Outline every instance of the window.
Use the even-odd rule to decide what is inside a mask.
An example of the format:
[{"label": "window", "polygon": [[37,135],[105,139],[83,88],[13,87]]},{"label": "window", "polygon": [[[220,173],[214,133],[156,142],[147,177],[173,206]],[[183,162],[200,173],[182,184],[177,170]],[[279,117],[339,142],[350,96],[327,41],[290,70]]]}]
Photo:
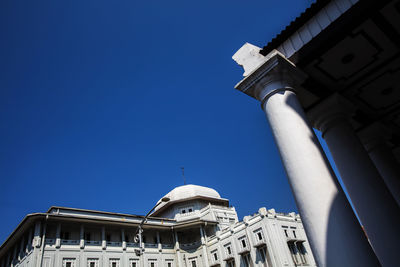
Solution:
[{"label": "window", "polygon": [[227,266],[230,267],[235,267],[235,261],[233,260],[231,260],[227,262]]},{"label": "window", "polygon": [[260,256],[260,260],[263,266],[267,267],[268,266],[272,266],[272,264],[268,255],[267,248],[268,247],[264,246],[259,248],[258,249],[257,251]]},{"label": "window", "polygon": [[172,259],[169,259],[165,260],[166,265],[164,266],[169,267],[173,267],[173,260]]},{"label": "window", "polygon": [[257,233],[258,240],[262,240],[263,239],[261,231]]},{"label": "window", "polygon": [[226,249],[227,255],[231,255],[232,253],[230,244],[229,246],[226,246]]},{"label": "window", "polygon": [[119,267],[120,265],[120,260],[118,259],[110,259],[109,262],[109,266],[112,267]]},{"label": "window", "polygon": [[191,260],[191,267],[197,267],[196,262],[196,260]]},{"label": "window", "polygon": [[99,259],[95,258],[88,258],[87,261],[88,265],[86,266],[91,267],[99,267]]},{"label": "window", "polygon": [[304,246],[303,242],[296,242],[296,246],[298,251],[300,255],[301,260],[303,264],[307,264],[307,258],[306,256],[307,252]]},{"label": "window", "polygon": [[149,259],[149,263],[148,261],[149,265],[147,266],[152,267],[157,267],[157,260],[155,259]]},{"label": "window", "polygon": [[284,231],[286,237],[288,237],[288,233],[286,229]]},{"label": "window", "polygon": [[74,258],[63,258],[62,266],[65,267],[75,267],[76,265],[76,259]]},{"label": "window", "polygon": [[217,261],[218,261],[218,250],[216,249],[212,251],[211,252],[212,258],[211,258],[213,263]]},{"label": "window", "polygon": [[241,244],[241,249],[244,250],[247,248],[247,237],[245,236],[243,236],[239,238],[240,246]]},{"label": "window", "polygon": [[129,262],[129,267],[139,267],[139,260],[137,259],[130,259]]},{"label": "window", "polygon": [[294,238],[297,238],[295,230],[293,230],[293,234]]},{"label": "window", "polygon": [[183,207],[185,208],[181,208],[180,211],[181,214],[184,214],[193,212],[193,207]]},{"label": "window", "polygon": [[300,264],[300,261],[296,245],[292,242],[288,242],[288,246],[294,263],[296,264],[294,265]]},{"label": "window", "polygon": [[251,258],[249,253],[245,254],[242,256],[244,265],[246,267],[251,267],[252,265],[252,263]]}]

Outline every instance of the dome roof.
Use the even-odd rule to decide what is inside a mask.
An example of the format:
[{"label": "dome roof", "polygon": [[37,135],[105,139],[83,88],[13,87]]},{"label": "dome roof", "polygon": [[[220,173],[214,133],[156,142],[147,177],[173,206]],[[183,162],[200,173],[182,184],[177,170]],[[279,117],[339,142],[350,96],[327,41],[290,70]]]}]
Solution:
[{"label": "dome roof", "polygon": [[[170,204],[187,200],[195,198],[199,199],[200,198],[207,199],[211,199],[215,201],[228,202],[228,200],[221,198],[220,194],[214,189],[202,186],[189,184],[190,185],[185,185],[177,187],[172,190],[163,197],[163,198],[167,197],[170,201],[162,203],[155,209],[155,213],[164,207]],[[162,198],[158,202],[156,203],[160,203]]]}]

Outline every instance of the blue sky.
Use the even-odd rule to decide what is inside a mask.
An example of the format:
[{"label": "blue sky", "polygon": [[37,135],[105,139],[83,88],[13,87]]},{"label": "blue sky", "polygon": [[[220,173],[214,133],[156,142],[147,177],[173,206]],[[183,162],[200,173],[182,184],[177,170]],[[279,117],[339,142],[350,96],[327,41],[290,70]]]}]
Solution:
[{"label": "blue sky", "polygon": [[258,102],[234,89],[234,85],[242,79],[242,69],[230,58],[246,41],[262,47],[311,4],[310,0],[248,1],[101,1],[16,1],[2,0],[0,4],[0,160],[0,244],[8,236],[26,214],[45,211],[53,205],[136,214],[145,214],[162,196],[175,187],[183,184],[180,167],[184,165],[187,182],[214,188],[231,201],[241,217],[255,212],[262,206],[284,212],[297,210],[267,122]]}]

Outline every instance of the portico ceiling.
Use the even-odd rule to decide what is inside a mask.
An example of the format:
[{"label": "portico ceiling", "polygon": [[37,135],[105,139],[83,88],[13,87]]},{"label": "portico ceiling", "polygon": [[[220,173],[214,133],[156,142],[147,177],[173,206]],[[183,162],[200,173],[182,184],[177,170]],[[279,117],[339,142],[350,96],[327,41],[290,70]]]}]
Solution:
[{"label": "portico ceiling", "polygon": [[[264,48],[261,53],[265,55],[274,49],[279,50],[307,74],[308,78],[298,93],[299,99],[307,112],[328,96],[338,93],[350,100],[356,108],[352,118],[353,127],[358,131],[375,122],[381,122],[393,133],[387,143],[397,150],[400,144],[400,0],[392,1],[359,1],[341,0],[339,1],[318,1]],[[317,23],[323,30],[305,43],[305,31],[312,31],[311,23]],[[328,19],[335,11],[340,12],[348,4],[348,9],[323,28],[324,13]],[[297,44],[297,39],[302,45]],[[288,43],[292,46],[288,48]]]}]

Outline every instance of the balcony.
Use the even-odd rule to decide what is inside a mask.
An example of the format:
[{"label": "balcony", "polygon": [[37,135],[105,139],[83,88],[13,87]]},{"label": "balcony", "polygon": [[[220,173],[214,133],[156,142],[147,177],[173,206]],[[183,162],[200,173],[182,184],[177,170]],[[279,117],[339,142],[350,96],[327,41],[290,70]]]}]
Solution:
[{"label": "balcony", "polygon": [[123,245],[122,244],[121,242],[112,241],[108,241],[106,242],[107,246],[115,247],[119,247]]},{"label": "balcony", "polygon": [[228,253],[228,251],[226,251],[226,253],[224,255],[223,259],[224,261],[228,261],[234,259],[234,256],[232,252]]},{"label": "balcony", "polygon": [[61,239],[61,244],[64,245],[79,245],[80,241],[81,240],[73,240]]},{"label": "balcony", "polygon": [[126,243],[127,247],[139,247],[139,243],[129,242]]},{"label": "balcony", "polygon": [[162,244],[162,249],[173,249],[174,247],[174,245],[172,244]]},{"label": "balcony", "polygon": [[94,246],[99,246],[101,245],[101,241],[87,240],[85,240],[85,245]]},{"label": "balcony", "polygon": [[195,247],[199,247],[201,245],[201,241],[194,241],[196,242],[186,243],[182,243],[180,244],[180,248],[185,249],[193,248]]},{"label": "balcony", "polygon": [[255,241],[254,245],[253,246],[257,248],[257,247],[261,247],[266,246],[266,242],[264,238],[260,239],[257,238]]},{"label": "balcony", "polygon": [[144,244],[145,248],[158,248],[158,244],[152,243],[146,243]]},{"label": "balcony", "polygon": [[45,240],[45,244],[48,245],[54,245],[56,240],[53,238],[46,238]]},{"label": "balcony", "polygon": [[250,251],[249,247],[247,246],[245,247],[240,247],[238,253],[238,254],[242,255],[243,254],[249,253]]}]

